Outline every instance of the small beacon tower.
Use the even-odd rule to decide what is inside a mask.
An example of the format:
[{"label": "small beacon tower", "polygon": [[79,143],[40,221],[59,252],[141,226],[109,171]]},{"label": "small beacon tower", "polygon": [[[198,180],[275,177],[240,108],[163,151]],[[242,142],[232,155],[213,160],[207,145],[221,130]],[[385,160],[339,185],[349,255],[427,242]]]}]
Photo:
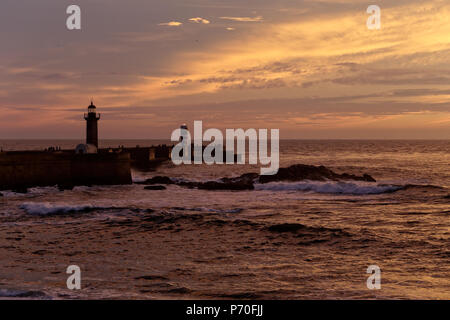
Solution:
[{"label": "small beacon tower", "polygon": [[88,114],[84,113],[84,118],[86,121],[86,144],[89,145],[94,145],[98,150],[98,121],[100,118],[100,114],[96,114],[96,107],[91,100],[91,103],[88,108]]},{"label": "small beacon tower", "polygon": [[183,141],[188,130],[188,125],[183,123],[180,127],[181,132],[179,140],[179,142],[182,142]]}]

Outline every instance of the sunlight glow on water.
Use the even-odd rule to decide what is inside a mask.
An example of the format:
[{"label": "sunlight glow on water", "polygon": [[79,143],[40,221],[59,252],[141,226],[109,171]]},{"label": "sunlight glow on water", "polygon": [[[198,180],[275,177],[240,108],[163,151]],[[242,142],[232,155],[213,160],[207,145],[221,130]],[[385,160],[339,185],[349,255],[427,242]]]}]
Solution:
[{"label": "sunlight glow on water", "polygon": [[[269,299],[336,298],[427,298],[450,299],[450,271],[448,266],[450,225],[449,185],[450,141],[282,141],[281,146],[281,165],[285,166],[296,163],[324,165],[338,172],[367,173],[378,179],[376,183],[302,182],[290,184],[278,183],[257,187],[255,191],[207,191],[184,188],[172,185],[161,191],[144,190],[142,185],[77,187],[70,191],[60,191],[56,188],[34,188],[27,194],[5,193],[0,199],[0,234],[4,240],[0,248],[2,288],[13,290],[39,290],[54,298],[68,296],[90,298],[225,298],[245,297]],[[160,175],[196,180],[209,180],[258,170],[257,166],[175,166],[167,162],[155,172],[133,172],[135,180]],[[65,268],[72,261],[79,263],[86,275],[86,290],[76,293],[64,290]],[[366,267],[372,264],[380,265],[382,272],[382,290],[371,291],[366,288]],[[46,147],[49,143],[23,142],[5,145]],[[293,223],[293,231],[278,232],[274,226]],[[63,147],[77,144],[72,141],[57,144]],[[127,144],[122,141],[110,141],[109,145]],[[388,188],[413,185],[396,191]],[[146,143],[133,141],[129,145]]]}]

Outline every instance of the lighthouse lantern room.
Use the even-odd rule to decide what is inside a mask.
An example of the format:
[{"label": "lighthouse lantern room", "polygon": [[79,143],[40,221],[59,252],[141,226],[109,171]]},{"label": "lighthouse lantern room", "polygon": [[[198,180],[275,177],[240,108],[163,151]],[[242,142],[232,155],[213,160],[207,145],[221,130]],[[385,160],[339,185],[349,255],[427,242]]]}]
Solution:
[{"label": "lighthouse lantern room", "polygon": [[88,107],[88,114],[84,113],[84,118],[86,121],[86,144],[89,145],[94,145],[97,149],[98,147],[98,121],[100,118],[100,114],[97,114],[96,110],[96,106],[94,105],[92,101],[91,102],[91,103]]}]

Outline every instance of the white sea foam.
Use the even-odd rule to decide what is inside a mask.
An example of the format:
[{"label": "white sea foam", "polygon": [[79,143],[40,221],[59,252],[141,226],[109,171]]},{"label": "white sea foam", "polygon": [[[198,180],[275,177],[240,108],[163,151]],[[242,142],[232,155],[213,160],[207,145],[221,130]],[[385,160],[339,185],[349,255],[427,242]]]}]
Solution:
[{"label": "white sea foam", "polygon": [[0,193],[1,193],[3,197],[8,198],[12,197],[25,196],[26,194],[17,193],[10,191],[1,191]]},{"label": "white sea foam", "polygon": [[32,187],[34,188],[29,188],[26,193],[23,193],[15,192],[11,190],[1,191],[0,193],[5,197],[30,197],[38,195],[43,195],[60,192],[59,191],[57,187]]},{"label": "white sea foam", "polygon": [[59,189],[55,186],[51,186],[53,187],[33,187],[28,189],[28,193],[31,194],[44,194],[55,193],[59,192]]},{"label": "white sea foam", "polygon": [[87,204],[81,205],[59,204],[52,204],[48,202],[41,202],[37,203],[31,202],[27,202],[20,205],[19,207],[29,214],[34,215],[62,214],[67,213],[84,211],[95,208],[93,205]]},{"label": "white sea foam", "polygon": [[133,173],[132,178],[132,182],[135,183],[145,182],[148,178],[144,176],[140,176],[136,174]]},{"label": "white sea foam", "polygon": [[255,189],[258,190],[283,191],[296,191],[311,192],[327,194],[337,194],[358,195],[379,194],[397,191],[403,188],[402,186],[388,185],[383,185],[365,182],[346,182],[338,181],[340,182],[330,181],[323,182],[315,181],[302,181],[300,182],[275,182],[264,184],[255,184]]}]

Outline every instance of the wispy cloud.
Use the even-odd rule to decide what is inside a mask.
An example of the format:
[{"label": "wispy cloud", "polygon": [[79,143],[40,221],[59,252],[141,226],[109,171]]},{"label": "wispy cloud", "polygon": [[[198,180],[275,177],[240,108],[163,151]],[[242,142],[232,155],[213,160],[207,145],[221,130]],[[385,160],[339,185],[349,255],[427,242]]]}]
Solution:
[{"label": "wispy cloud", "polygon": [[161,26],[166,26],[177,27],[182,25],[183,24],[182,22],[174,21],[169,21],[171,22],[162,23],[158,24]]},{"label": "wispy cloud", "polygon": [[206,24],[210,24],[210,21],[206,19],[199,17],[195,17],[197,18],[190,18],[189,21],[196,23]]},{"label": "wispy cloud", "polygon": [[[139,1],[139,6],[124,6],[121,0],[108,0],[113,6],[106,7],[101,17],[120,14],[124,22],[102,29],[102,18],[93,21],[89,28],[96,31],[78,41],[64,40],[77,34],[57,29],[50,23],[53,7],[48,0],[49,10],[42,10],[42,28],[31,28],[33,19],[16,19],[17,15],[26,14],[18,2],[7,1],[5,12],[14,11],[0,20],[9,36],[3,39],[0,55],[0,137],[37,135],[47,132],[50,137],[59,130],[65,135],[79,137],[83,125],[80,115],[93,95],[106,118],[102,126],[102,136],[109,137],[125,136],[136,137],[147,135],[149,126],[154,137],[166,137],[176,123],[200,119],[215,127],[269,127],[282,129],[284,137],[387,137],[450,138],[450,76],[448,64],[450,53],[450,5],[448,0],[401,0],[382,3],[382,30],[374,31],[366,29],[366,0],[293,1],[288,0],[270,1],[231,0],[227,1],[195,0],[195,6],[165,1],[155,6],[153,1]],[[38,43],[34,39],[45,39],[50,35],[61,42],[55,46],[52,42]],[[119,106],[137,106],[127,112]],[[52,124],[58,122],[61,126],[57,131]]]},{"label": "wispy cloud", "polygon": [[263,21],[263,17],[262,16],[252,17],[230,17],[226,16],[224,17],[220,17],[220,19],[227,20],[235,21],[240,22],[259,22]]}]

